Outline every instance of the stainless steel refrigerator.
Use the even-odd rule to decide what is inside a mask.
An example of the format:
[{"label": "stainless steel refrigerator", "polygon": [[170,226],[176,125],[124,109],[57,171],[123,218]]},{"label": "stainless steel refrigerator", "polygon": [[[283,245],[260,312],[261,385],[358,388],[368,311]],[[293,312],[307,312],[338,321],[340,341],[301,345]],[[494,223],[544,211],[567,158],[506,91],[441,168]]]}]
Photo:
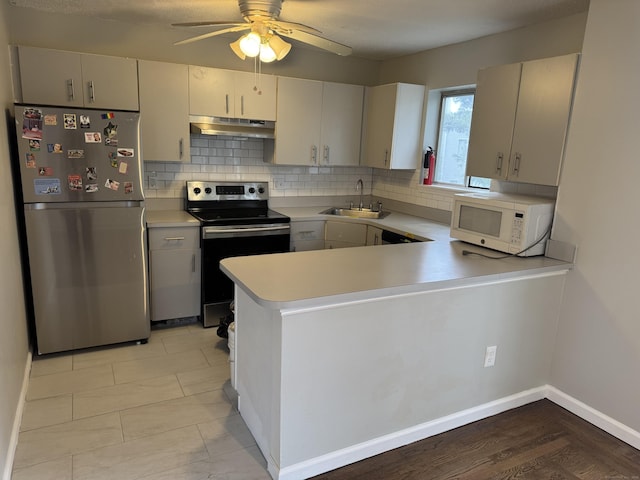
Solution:
[{"label": "stainless steel refrigerator", "polygon": [[146,256],[146,239],[139,136],[139,113],[127,112],[16,105],[15,115],[28,259],[35,323],[37,353],[43,354],[138,340],[147,340],[150,332],[148,302]]}]

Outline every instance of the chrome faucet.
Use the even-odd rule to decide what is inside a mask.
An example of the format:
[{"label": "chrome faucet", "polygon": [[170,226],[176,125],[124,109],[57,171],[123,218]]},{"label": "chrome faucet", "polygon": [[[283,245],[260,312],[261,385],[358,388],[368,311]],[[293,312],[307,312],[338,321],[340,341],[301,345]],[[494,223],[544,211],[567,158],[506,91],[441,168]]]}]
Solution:
[{"label": "chrome faucet", "polygon": [[359,179],[356,184],[356,191],[360,190],[360,195],[359,208],[360,212],[363,208],[363,180],[361,179]]}]

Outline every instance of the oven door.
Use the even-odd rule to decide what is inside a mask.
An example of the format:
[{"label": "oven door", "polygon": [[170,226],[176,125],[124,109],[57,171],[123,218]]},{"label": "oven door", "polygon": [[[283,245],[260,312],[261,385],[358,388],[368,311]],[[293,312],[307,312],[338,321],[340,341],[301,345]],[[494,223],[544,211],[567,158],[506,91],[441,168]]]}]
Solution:
[{"label": "oven door", "polygon": [[233,283],[219,268],[219,263],[222,259],[237,256],[289,252],[290,228],[289,224],[268,224],[264,225],[202,226],[202,296],[203,300],[202,319],[205,327],[215,326],[230,313],[229,306],[234,294]]}]

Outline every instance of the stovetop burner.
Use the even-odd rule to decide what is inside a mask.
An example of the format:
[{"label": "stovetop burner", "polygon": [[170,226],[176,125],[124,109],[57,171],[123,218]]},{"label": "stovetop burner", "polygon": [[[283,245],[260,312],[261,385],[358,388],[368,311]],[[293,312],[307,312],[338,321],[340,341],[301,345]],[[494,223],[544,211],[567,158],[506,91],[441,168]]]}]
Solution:
[{"label": "stovetop burner", "polygon": [[268,208],[268,182],[215,182],[189,181],[186,186],[187,190],[186,210],[205,225],[230,225],[253,224],[290,223],[290,218]]},{"label": "stovetop burner", "polygon": [[224,210],[188,211],[192,215],[204,224],[219,224],[230,225],[247,223],[252,224],[281,223],[290,223],[290,218],[272,210],[268,209],[241,209],[229,210]]}]

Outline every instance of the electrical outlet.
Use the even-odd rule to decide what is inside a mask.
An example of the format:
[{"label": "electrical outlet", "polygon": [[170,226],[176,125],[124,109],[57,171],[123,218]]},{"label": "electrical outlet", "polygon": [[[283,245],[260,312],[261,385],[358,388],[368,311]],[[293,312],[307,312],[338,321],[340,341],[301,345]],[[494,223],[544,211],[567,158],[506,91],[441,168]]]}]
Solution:
[{"label": "electrical outlet", "polygon": [[497,347],[498,346],[488,346],[486,349],[484,363],[484,367],[490,367],[494,366],[496,357]]}]

